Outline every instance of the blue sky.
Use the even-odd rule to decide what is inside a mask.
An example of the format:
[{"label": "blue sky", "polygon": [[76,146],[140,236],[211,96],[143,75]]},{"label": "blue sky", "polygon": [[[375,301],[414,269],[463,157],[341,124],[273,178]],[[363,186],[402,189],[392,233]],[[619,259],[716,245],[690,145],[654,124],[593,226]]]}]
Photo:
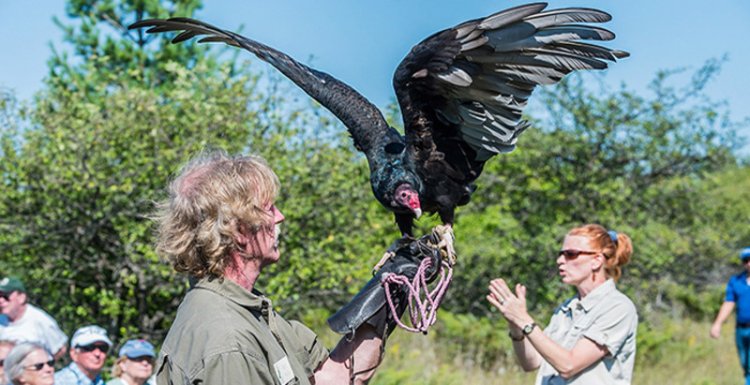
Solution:
[{"label": "blue sky", "polygon": [[[307,1],[297,0],[205,0],[204,8],[195,16],[223,28],[235,30],[244,25],[243,34],[275,47],[348,83],[383,108],[394,96],[391,80],[394,69],[412,46],[436,31],[453,26],[465,20],[484,16],[525,2],[519,1],[459,0],[380,0],[374,1],[328,0]],[[750,0],[720,0],[708,1],[686,0],[552,0],[549,8],[580,6],[600,8],[612,14],[614,19],[605,26],[617,34],[616,40],[608,45],[632,52],[632,57],[612,66],[605,80],[614,87],[624,81],[631,88],[643,92],[657,70],[679,68],[696,69],[708,59],[728,55],[729,59],[718,78],[707,89],[713,99],[727,100],[735,120],[750,116],[750,69]],[[0,87],[12,88],[24,100],[41,88],[52,46],[62,47],[61,34],[52,21],[53,15],[64,17],[64,0],[0,0]]]}]

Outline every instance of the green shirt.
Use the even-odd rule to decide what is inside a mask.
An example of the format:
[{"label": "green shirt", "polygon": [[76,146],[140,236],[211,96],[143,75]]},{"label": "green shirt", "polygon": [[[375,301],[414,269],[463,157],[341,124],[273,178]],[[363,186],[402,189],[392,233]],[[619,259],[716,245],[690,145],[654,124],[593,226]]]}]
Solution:
[{"label": "green shirt", "polygon": [[251,293],[228,279],[211,279],[203,278],[189,291],[179,307],[175,320],[166,337],[156,364],[158,385],[236,384],[271,385],[310,384],[309,379],[317,368],[328,356],[328,352],[321,344],[314,333],[299,322],[286,320],[274,312],[270,300],[255,290]]}]

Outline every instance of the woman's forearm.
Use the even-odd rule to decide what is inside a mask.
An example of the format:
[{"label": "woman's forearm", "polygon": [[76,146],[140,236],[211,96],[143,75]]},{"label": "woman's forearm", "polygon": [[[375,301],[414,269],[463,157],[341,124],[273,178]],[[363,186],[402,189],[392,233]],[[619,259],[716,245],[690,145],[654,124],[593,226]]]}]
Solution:
[{"label": "woman's forearm", "polygon": [[576,343],[572,350],[567,350],[545,335],[539,328],[535,328],[525,339],[532,345],[534,350],[560,374],[564,378],[571,378],[604,357],[608,352],[606,348],[601,346],[586,338],[583,338]]},{"label": "woman's forearm", "polygon": [[[541,364],[541,357],[539,354],[527,338],[523,338],[519,341],[513,338],[513,346],[514,352],[519,364],[525,372],[533,371],[539,368]],[[520,329],[517,334],[522,336]]]}]

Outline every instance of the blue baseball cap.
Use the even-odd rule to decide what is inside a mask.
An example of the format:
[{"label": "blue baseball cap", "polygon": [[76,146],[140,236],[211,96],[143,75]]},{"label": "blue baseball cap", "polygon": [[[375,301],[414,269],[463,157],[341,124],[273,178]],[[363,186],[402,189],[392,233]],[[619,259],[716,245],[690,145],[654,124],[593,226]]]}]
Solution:
[{"label": "blue baseball cap", "polygon": [[120,348],[119,353],[119,357],[127,356],[129,358],[143,357],[144,356],[155,357],[155,353],[153,345],[147,341],[142,339],[132,339],[134,340],[129,340]]},{"label": "blue baseball cap", "polygon": [[739,254],[740,259],[744,261],[745,260],[750,259],[750,247],[745,247],[747,248],[742,249]]}]

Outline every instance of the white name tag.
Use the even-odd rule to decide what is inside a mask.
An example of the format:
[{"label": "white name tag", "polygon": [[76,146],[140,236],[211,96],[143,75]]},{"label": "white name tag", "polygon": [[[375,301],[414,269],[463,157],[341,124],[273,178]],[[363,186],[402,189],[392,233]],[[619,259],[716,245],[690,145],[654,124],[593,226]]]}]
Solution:
[{"label": "white name tag", "polygon": [[295,378],[290,364],[286,355],[274,364],[274,368],[276,372],[277,377],[281,384],[286,384]]}]

